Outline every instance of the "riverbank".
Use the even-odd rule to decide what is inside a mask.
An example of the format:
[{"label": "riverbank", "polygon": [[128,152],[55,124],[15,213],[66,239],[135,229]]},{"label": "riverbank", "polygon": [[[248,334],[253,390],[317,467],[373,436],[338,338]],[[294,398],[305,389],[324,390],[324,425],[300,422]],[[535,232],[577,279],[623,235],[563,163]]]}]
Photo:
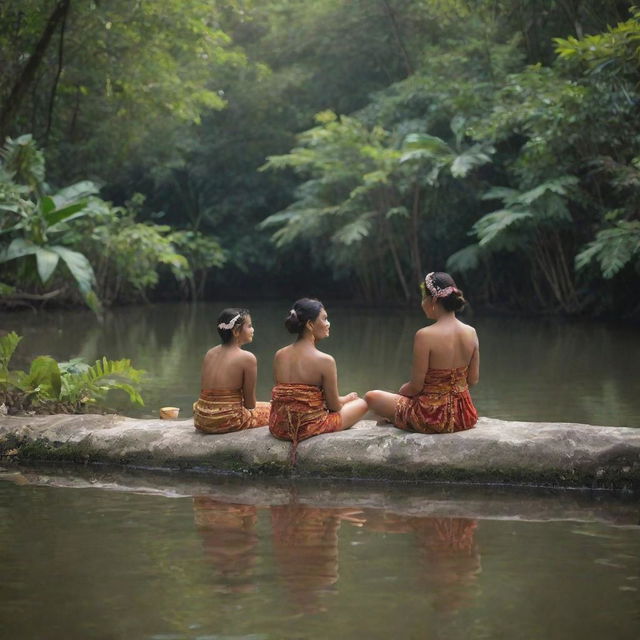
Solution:
[{"label": "riverbank", "polygon": [[640,495],[640,430],[572,424],[513,422],[481,417],[476,428],[463,433],[435,436],[406,433],[389,426],[377,426],[373,421],[362,421],[348,431],[316,437],[299,444],[296,467],[292,470],[289,460],[290,445],[272,437],[266,428],[214,437],[194,431],[192,419],[171,421],[129,418],[115,415],[55,415],[27,417],[5,417],[0,420],[0,455],[7,461],[54,461],[115,464],[135,468],[194,471],[205,473],[357,479],[428,483],[447,482],[593,488]]}]

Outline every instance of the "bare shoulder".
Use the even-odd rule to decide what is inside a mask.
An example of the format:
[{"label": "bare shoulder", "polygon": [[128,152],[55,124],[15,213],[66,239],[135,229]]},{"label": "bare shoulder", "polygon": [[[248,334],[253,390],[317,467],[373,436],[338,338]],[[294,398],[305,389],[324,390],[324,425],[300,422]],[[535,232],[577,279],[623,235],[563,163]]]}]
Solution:
[{"label": "bare shoulder", "polygon": [[277,350],[274,356],[274,360],[279,360],[286,356],[286,355],[292,347],[289,345],[284,347]]},{"label": "bare shoulder", "polygon": [[463,322],[459,321],[462,328],[467,334],[477,340],[477,333],[474,327]]},{"label": "bare shoulder", "polygon": [[320,361],[325,364],[335,364],[335,359],[329,354],[319,351],[318,351],[316,356],[315,357]]},{"label": "bare shoulder", "polygon": [[435,325],[429,325],[418,330],[415,335],[415,342],[421,343],[429,340],[430,336],[432,336],[438,331],[435,329]]},{"label": "bare shoulder", "polygon": [[241,351],[242,356],[242,362],[246,364],[252,364],[257,362],[257,358],[256,357],[253,353],[246,351]]},{"label": "bare shoulder", "polygon": [[221,347],[222,346],[218,345],[211,348],[205,353],[204,358],[205,359],[209,359],[216,356],[215,355],[221,350]]}]

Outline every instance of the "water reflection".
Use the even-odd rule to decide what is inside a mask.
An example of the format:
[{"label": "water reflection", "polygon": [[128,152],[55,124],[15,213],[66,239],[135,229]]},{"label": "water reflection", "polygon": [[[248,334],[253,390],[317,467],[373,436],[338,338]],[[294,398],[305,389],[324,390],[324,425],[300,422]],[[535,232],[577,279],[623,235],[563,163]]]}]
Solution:
[{"label": "water reflection", "polygon": [[4,574],[0,586],[0,638],[45,638],[49,640],[123,638],[396,638],[445,638],[449,639],[532,638],[597,640],[609,638],[636,640],[638,633],[639,537],[638,502],[579,492],[535,492],[494,487],[387,486],[370,484],[267,481],[121,471],[95,466],[22,468],[0,469],[0,554]]},{"label": "water reflection", "polygon": [[414,531],[423,568],[420,577],[426,591],[431,594],[434,609],[448,612],[468,606],[474,595],[473,588],[480,570],[480,553],[475,542],[476,520],[461,518],[415,518],[411,524]]},{"label": "water reflection", "polygon": [[257,560],[257,551],[258,537],[256,533],[257,508],[251,505],[222,502],[206,496],[197,496],[193,498],[194,519],[196,528],[201,539],[206,559],[212,564],[219,576],[221,590],[230,593],[245,593],[255,590],[254,571]]},{"label": "water reflection", "polygon": [[[418,517],[394,514],[385,510],[310,506],[299,502],[294,494],[289,503],[268,507],[273,547],[273,558],[278,578],[283,587],[287,606],[297,613],[318,613],[327,611],[331,602],[328,596],[338,594],[339,572],[339,533],[343,522],[370,532],[405,536],[416,551],[418,575],[416,589],[437,612],[452,612],[469,605],[474,597],[474,586],[480,570],[480,554],[475,539],[477,519],[458,517]],[[259,509],[252,505],[224,502],[205,496],[193,497],[194,521],[207,558],[215,569],[222,591],[233,593],[247,593],[255,590],[255,569],[259,537],[256,530]]]},{"label": "water reflection", "polygon": [[378,532],[389,534],[398,534],[413,535],[418,554],[418,589],[427,595],[434,609],[441,612],[451,612],[468,605],[473,598],[473,588],[481,568],[480,555],[475,539],[477,520],[472,518],[452,517],[413,517],[384,512],[368,511],[363,514],[365,519],[365,528]]}]

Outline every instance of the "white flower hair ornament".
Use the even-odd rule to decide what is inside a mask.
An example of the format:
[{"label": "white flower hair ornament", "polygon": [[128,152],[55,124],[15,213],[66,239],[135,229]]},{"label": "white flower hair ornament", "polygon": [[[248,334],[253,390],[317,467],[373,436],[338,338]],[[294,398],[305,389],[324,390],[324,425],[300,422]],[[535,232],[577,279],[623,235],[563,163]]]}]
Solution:
[{"label": "white flower hair ornament", "polygon": [[238,314],[232,318],[229,322],[225,323],[220,323],[216,326],[220,329],[231,330],[234,326],[238,319],[242,316]]},{"label": "white flower hair ornament", "polygon": [[448,296],[459,291],[456,286],[449,286],[442,289],[438,288],[434,281],[434,272],[431,272],[425,276],[425,285],[427,289],[433,298],[443,298]]}]

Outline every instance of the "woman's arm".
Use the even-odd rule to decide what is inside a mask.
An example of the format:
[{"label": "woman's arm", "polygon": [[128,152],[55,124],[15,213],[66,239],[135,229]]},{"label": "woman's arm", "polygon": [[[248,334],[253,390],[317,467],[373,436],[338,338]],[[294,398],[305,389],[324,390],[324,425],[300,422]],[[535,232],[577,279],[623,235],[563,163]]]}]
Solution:
[{"label": "woman's arm", "polygon": [[252,353],[246,353],[247,358],[243,370],[243,386],[244,406],[248,409],[254,409],[256,405],[256,394],[255,392],[257,376],[257,359]]},{"label": "woman's arm", "polygon": [[475,337],[475,346],[473,354],[470,361],[467,373],[467,384],[471,387],[479,382],[480,354],[479,353],[479,342],[476,334]]},{"label": "woman's arm", "polygon": [[400,392],[402,395],[411,396],[418,394],[422,389],[424,385],[424,381],[429,365],[429,339],[426,331],[421,330],[416,333],[414,340],[412,368],[410,381],[402,385]]},{"label": "woman's arm", "polygon": [[337,369],[335,361],[331,356],[325,356],[322,368],[322,385],[327,408],[331,411],[340,411],[343,405],[339,396],[338,392]]}]

